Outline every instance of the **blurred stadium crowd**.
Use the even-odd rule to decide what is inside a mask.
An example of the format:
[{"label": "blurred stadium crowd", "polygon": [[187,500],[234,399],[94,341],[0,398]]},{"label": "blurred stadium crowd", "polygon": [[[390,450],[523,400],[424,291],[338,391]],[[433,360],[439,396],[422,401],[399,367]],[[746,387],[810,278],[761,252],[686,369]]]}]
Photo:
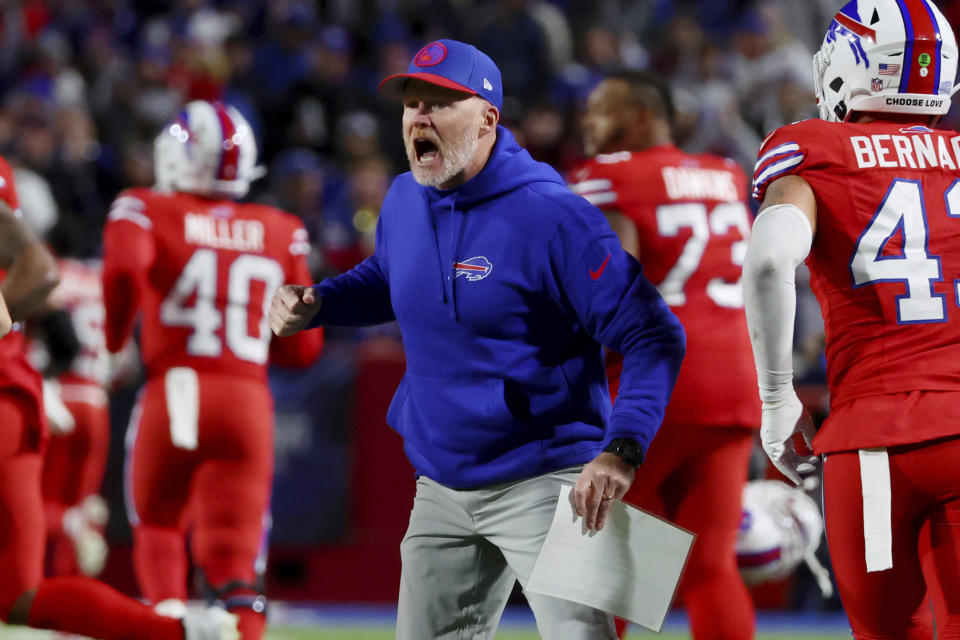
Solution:
[{"label": "blurred stadium crowd", "polygon": [[[765,133],[784,123],[814,116],[810,59],[836,0],[376,0],[354,1],[253,0],[29,0],[3,3],[0,48],[0,152],[14,164],[26,214],[38,230],[51,233],[57,247],[85,256],[98,254],[101,228],[110,200],[120,189],[152,183],[152,139],[163,125],[191,98],[218,99],[235,105],[255,126],[267,175],[252,195],[302,216],[316,248],[312,269],[317,277],[347,269],[369,252],[379,204],[393,174],[405,168],[395,105],[385,102],[377,92],[378,79],[402,70],[422,42],[446,36],[471,41],[490,54],[503,70],[507,97],[502,118],[534,155],[564,171],[581,157],[578,125],[584,97],[606,70],[620,66],[655,69],[670,78],[679,111],[676,136],[684,150],[714,152],[736,159],[750,176],[757,149]],[[960,18],[960,2],[941,2],[950,19]],[[946,124],[957,124],[956,108]]]}]

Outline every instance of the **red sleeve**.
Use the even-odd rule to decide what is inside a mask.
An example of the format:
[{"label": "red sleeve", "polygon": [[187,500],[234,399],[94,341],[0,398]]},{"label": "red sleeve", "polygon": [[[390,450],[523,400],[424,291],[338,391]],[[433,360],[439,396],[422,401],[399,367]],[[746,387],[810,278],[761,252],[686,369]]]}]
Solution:
[{"label": "red sleeve", "polygon": [[151,232],[139,224],[126,219],[109,219],[104,232],[104,248],[103,287],[105,312],[105,334],[107,347],[110,352],[119,352],[130,337],[139,304],[141,282],[146,278],[146,273],[155,259],[155,246]]},{"label": "red sleeve", "polygon": [[630,159],[630,154],[626,152],[602,155],[588,161],[583,165],[571,173],[568,186],[572,191],[603,211],[616,211],[620,209],[617,171],[621,163]]},{"label": "red sleeve", "polygon": [[[271,362],[284,367],[301,368],[309,366],[319,355],[323,344],[323,329],[305,330],[284,338],[273,337],[271,344]],[[293,232],[290,247],[290,268],[288,284],[309,285],[312,281],[307,262],[307,255],[310,249],[306,230],[299,223]]]},{"label": "red sleeve", "polygon": [[12,168],[4,158],[0,157],[0,199],[9,205],[15,212],[20,206],[17,193],[16,193]]},{"label": "red sleeve", "polygon": [[809,120],[779,128],[769,135],[763,143],[759,152],[753,178],[753,197],[762,203],[767,187],[779,178],[786,175],[802,173],[809,165],[808,148],[803,142],[809,138],[809,133],[805,134]]}]

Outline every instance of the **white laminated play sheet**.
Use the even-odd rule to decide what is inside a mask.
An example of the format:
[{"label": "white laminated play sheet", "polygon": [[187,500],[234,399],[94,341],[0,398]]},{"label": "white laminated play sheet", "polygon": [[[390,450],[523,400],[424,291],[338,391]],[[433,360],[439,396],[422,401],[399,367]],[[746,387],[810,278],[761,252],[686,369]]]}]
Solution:
[{"label": "white laminated play sheet", "polygon": [[612,504],[602,531],[586,531],[583,519],[576,514],[572,502],[570,485],[561,489],[554,519],[527,586],[530,591],[573,601],[606,611],[654,631],[660,631],[671,604],[695,535],[643,511],[619,501]]}]

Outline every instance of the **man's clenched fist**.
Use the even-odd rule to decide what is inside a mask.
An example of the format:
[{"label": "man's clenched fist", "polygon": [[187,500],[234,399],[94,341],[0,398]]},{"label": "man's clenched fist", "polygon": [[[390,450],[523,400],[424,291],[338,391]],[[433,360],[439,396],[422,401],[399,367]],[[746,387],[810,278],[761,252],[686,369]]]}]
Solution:
[{"label": "man's clenched fist", "polygon": [[277,291],[272,300],[269,315],[270,326],[275,335],[282,337],[291,335],[305,328],[320,309],[322,300],[316,293],[312,286],[292,285],[283,285]]}]

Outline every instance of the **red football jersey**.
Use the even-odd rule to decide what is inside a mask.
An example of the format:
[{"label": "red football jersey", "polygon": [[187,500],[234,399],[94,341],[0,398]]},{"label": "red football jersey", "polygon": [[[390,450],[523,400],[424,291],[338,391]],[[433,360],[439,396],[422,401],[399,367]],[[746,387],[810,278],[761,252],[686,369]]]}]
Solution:
[{"label": "red football jersey", "polygon": [[60,381],[66,384],[83,384],[106,387],[109,370],[109,359],[104,336],[104,310],[101,277],[101,266],[99,261],[82,261],[71,259],[60,259],[58,263],[61,281],[51,294],[51,305],[68,311],[79,345],[79,351],[68,370],[60,376]]},{"label": "red football jersey", "polygon": [[[821,306],[825,326],[827,369],[832,408],[862,397],[913,391],[960,391],[960,216],[960,136],[955,132],[884,122],[857,124],[809,120],[777,129],[765,142],[760,151],[754,181],[756,198],[762,199],[768,186],[779,177],[792,173],[805,179],[815,192],[817,209],[816,233],[807,263],[811,273],[811,286]],[[900,412],[890,412],[887,423],[853,424],[826,422],[814,442],[817,453],[909,443],[960,433],[960,423],[955,419],[910,424]]]},{"label": "red football jersey", "polygon": [[137,310],[141,313],[141,349],[148,376],[179,366],[265,379],[269,351],[280,365],[301,366],[310,363],[319,351],[322,334],[316,331],[302,332],[290,338],[271,340],[267,314],[274,291],[284,283],[311,284],[306,258],[309,248],[307,233],[299,219],[272,207],[204,198],[184,193],[166,194],[143,188],[122,192],[112,204],[105,230],[104,289],[106,308],[106,342],[111,351],[119,350],[130,335]]},{"label": "red football jersey", "polygon": [[[31,416],[24,416],[25,423],[33,425],[29,440],[32,446],[38,446],[45,437],[45,420],[42,408],[42,380],[40,375],[29,363],[26,356],[24,338],[18,322],[12,331],[0,341],[0,388],[10,390],[25,398],[33,409]],[[19,202],[14,183],[12,169],[6,160],[0,157],[0,199],[14,210],[19,215]]]},{"label": "red football jersey", "polygon": [[618,211],[633,221],[638,233],[640,259],[645,272],[682,323],[687,333],[687,351],[665,418],[665,422],[706,425],[759,427],[760,413],[755,369],[745,318],[740,277],[751,224],[744,173],[734,162],[710,155],[691,155],[667,144],[639,152],[600,154],[572,173],[572,189],[603,210]]}]

